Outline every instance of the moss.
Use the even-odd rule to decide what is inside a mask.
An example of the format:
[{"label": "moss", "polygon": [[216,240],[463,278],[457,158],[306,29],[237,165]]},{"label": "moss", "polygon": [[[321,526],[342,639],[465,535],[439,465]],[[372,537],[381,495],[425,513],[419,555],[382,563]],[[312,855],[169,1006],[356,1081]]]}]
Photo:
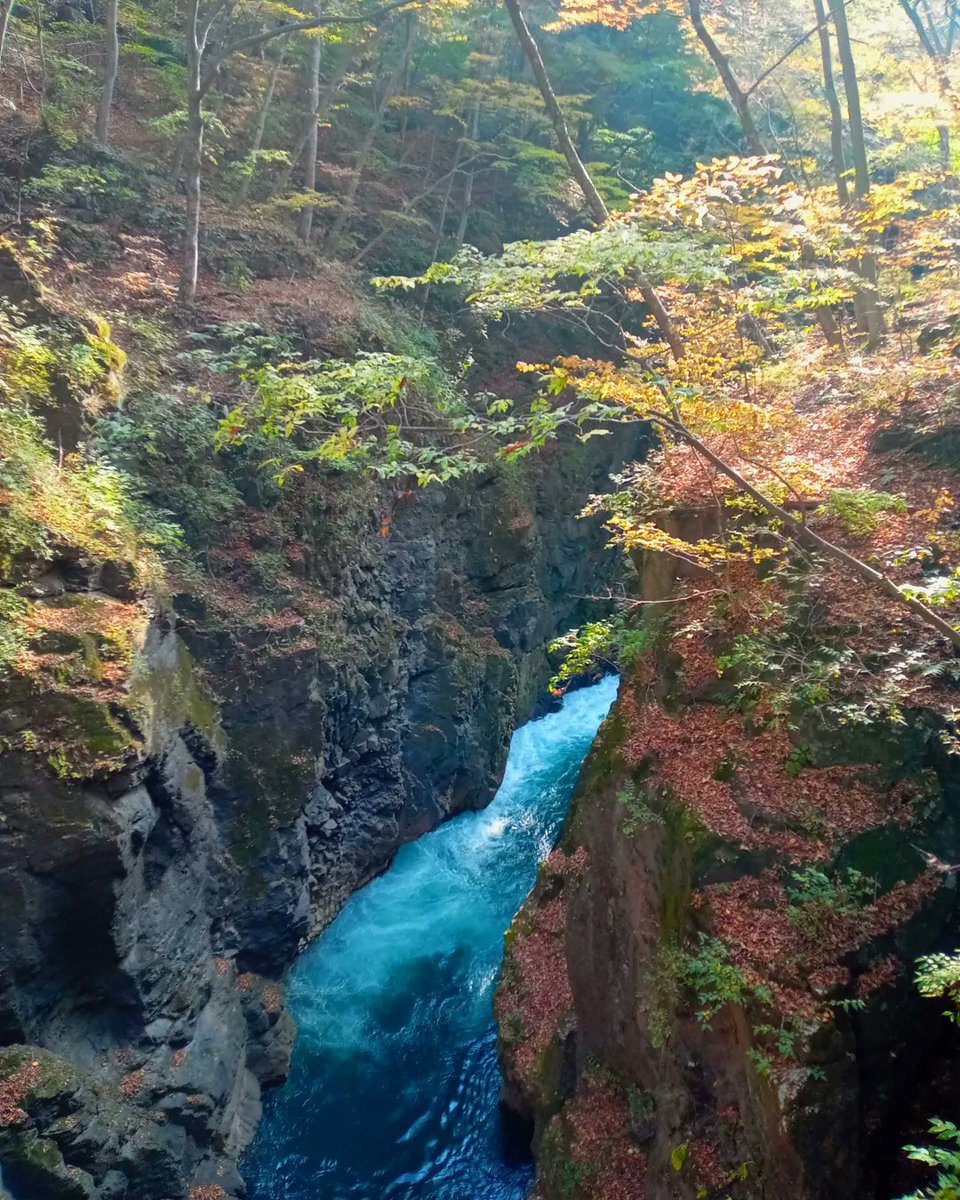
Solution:
[{"label": "moss", "polygon": [[232,789],[249,803],[251,812],[257,810],[261,815],[256,818],[267,827],[285,827],[294,821],[304,806],[316,782],[316,752],[310,744],[299,740],[287,731],[271,727],[267,728],[247,728],[238,734],[231,748],[227,764],[228,777]]},{"label": "moss", "polygon": [[15,1143],[15,1148],[10,1157],[11,1165],[27,1168],[39,1175],[55,1175],[64,1168],[64,1160],[56,1142],[51,1139],[41,1138],[32,1133],[18,1138]]},{"label": "moss", "polygon": [[532,1097],[537,1111],[542,1114],[551,1115],[559,1110],[563,1101],[561,1086],[561,1077],[563,1066],[563,1048],[556,1036],[535,1056],[525,1081]]},{"label": "moss", "polygon": [[30,1095],[42,1100],[51,1099],[66,1092],[73,1092],[80,1085],[80,1075],[72,1065],[48,1051],[29,1045],[14,1045],[0,1048],[0,1081],[8,1078],[24,1068],[35,1066],[38,1070],[36,1081],[30,1088]]},{"label": "moss", "polygon": [[688,920],[690,899],[694,881],[701,863],[712,861],[713,850],[720,841],[711,836],[691,809],[676,798],[672,793],[658,789],[656,797],[648,801],[663,818],[663,838],[661,848],[661,869],[660,925],[662,937],[667,941],[683,934]]},{"label": "moss", "polygon": [[244,887],[245,893],[251,900],[258,901],[265,898],[268,888],[268,880],[266,875],[261,871],[254,869],[246,872],[244,879]]},{"label": "moss", "polygon": [[865,831],[844,844],[837,856],[835,866],[838,873],[853,869],[872,880],[876,880],[881,893],[889,891],[898,884],[913,882],[924,871],[926,864],[921,852],[906,839],[902,828],[896,824]]},{"label": "moss", "polygon": [[581,769],[579,780],[571,800],[560,843],[561,848],[567,853],[572,853],[580,843],[578,832],[581,808],[590,798],[598,795],[602,787],[623,774],[623,761],[620,751],[627,737],[626,722],[616,704],[602,724]]},{"label": "moss", "polygon": [[[56,760],[58,775],[81,779],[122,768],[140,749],[140,742],[113,714],[108,704],[90,698],[79,692],[66,690],[46,690],[36,686],[29,688],[27,696],[18,697],[30,713],[31,727],[12,743],[12,747],[49,761]],[[8,700],[15,699],[8,689]]]},{"label": "moss", "polygon": [[195,663],[187,647],[180,638],[147,647],[135,663],[131,681],[128,706],[146,731],[148,747],[152,753],[160,748],[171,734],[189,726],[202,734],[215,749],[223,751],[223,737],[216,704],[201,685]]},{"label": "moss", "polygon": [[230,827],[228,845],[231,856],[239,868],[246,870],[266,851],[270,844],[271,830],[268,813],[265,808],[251,805],[235,818]]},{"label": "moss", "polygon": [[665,939],[661,942],[651,971],[645,983],[652,997],[648,1020],[648,1035],[655,1050],[661,1050],[669,1040],[673,1026],[674,1016],[681,1002],[681,994],[678,941]]},{"label": "moss", "polygon": [[537,1152],[538,1173],[543,1183],[547,1195],[558,1200],[588,1200],[592,1195],[592,1187],[599,1171],[595,1164],[578,1160],[573,1157],[573,1135],[568,1121],[561,1115],[553,1118],[542,1139]]}]

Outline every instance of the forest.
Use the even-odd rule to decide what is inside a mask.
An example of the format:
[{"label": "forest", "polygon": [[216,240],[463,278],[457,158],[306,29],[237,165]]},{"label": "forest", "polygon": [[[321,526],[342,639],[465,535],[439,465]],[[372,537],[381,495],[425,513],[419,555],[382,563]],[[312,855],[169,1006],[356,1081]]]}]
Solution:
[{"label": "forest", "polygon": [[[376,1194],[314,1182],[271,1183],[256,1141],[249,1192],[244,1163],[262,1101],[287,1076],[294,1028],[283,998],[291,962],[403,845],[496,794],[514,728],[616,672],[621,690],[584,764],[560,838],[508,933],[494,1000],[503,1101],[532,1137],[538,1200],[950,1200],[960,1197],[960,514],[960,10],[952,0],[40,0],[0,0],[0,1195],[17,1200],[255,1200]],[[486,1200],[456,1188],[382,1192],[415,1200]]]}]

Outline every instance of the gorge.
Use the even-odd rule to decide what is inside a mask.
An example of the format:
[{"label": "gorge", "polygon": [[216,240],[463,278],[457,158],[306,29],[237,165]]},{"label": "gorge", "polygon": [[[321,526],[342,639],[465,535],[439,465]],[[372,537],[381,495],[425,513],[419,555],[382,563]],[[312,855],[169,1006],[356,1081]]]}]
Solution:
[{"label": "gorge", "polygon": [[352,898],[336,920],[299,959],[289,981],[288,1004],[299,1030],[288,1082],[269,1098],[257,1136],[243,1164],[253,1200],[274,1200],[321,1195],[523,1200],[532,1181],[522,1130],[511,1138],[498,1113],[499,1090],[491,996],[501,957],[503,933],[533,882],[538,865],[552,849],[584,754],[616,691],[611,678],[567,696],[560,710],[521,727],[513,736],[503,781],[492,804],[480,813],[462,815],[401,850],[386,874]]},{"label": "gorge", "polygon": [[323,0],[0,0],[0,1197],[13,1200],[954,1200],[960,1195],[960,228],[955,0]]}]

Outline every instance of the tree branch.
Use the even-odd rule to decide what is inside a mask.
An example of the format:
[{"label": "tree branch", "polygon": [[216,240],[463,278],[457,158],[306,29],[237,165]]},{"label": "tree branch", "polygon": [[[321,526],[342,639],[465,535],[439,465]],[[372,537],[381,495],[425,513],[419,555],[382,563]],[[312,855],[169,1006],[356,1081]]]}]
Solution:
[{"label": "tree branch", "polygon": [[645,414],[646,418],[688,444],[702,455],[719,471],[732,481],[786,527],[795,541],[815,548],[852,569],[861,579],[876,586],[890,598],[916,615],[948,639],[960,651],[960,632],[922,602],[908,595],[890,578],[835,544],[821,537],[781,506],[770,500],[735,469],[711,450],[679,420],[655,410],[648,410]]},{"label": "tree branch", "polygon": [[[830,24],[833,18],[832,12],[816,25],[796,39],[786,52],[771,65],[762,72],[750,87],[745,90],[745,96],[749,98],[773,72],[777,70],[789,57],[812,37]],[[844,0],[843,7],[845,8],[856,1],[854,0]],[[900,0],[905,4],[906,0]]]},{"label": "tree branch", "polygon": [[275,38],[298,32],[305,32],[322,27],[351,24],[374,24],[391,13],[409,6],[419,0],[394,0],[371,12],[354,16],[333,15],[316,17],[297,22],[289,22],[247,37],[240,38],[224,47],[211,61],[205,71],[201,84],[201,95],[206,93],[215,80],[217,73],[224,62],[234,54],[246,50],[256,48]]}]

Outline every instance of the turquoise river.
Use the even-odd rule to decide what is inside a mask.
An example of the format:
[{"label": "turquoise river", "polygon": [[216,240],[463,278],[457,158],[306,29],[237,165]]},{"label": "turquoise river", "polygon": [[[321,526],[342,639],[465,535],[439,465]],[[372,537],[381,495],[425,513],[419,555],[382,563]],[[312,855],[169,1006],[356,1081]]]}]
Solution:
[{"label": "turquoise river", "polygon": [[463,814],[400,850],[389,870],[353,896],[333,923],[300,957],[289,975],[289,1002],[299,1030],[288,1083],[267,1096],[263,1120],[243,1166],[252,1200],[524,1200],[533,1176],[529,1156],[500,1117],[492,994],[501,959],[503,933],[534,882],[537,867],[555,843],[583,759],[617,692],[615,678],[567,695],[560,709],[520,728],[513,737],[503,782],[493,803],[481,812]]}]

